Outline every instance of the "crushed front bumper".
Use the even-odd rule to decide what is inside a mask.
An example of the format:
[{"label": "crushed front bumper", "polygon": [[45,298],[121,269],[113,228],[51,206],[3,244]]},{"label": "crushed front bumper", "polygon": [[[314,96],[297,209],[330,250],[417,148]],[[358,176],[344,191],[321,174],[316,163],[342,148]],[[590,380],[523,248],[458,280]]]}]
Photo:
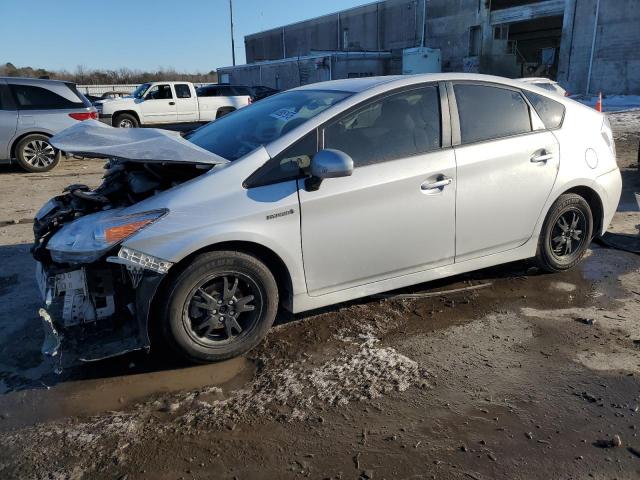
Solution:
[{"label": "crushed front bumper", "polygon": [[44,305],[38,312],[45,332],[42,353],[49,357],[59,357],[65,351],[65,365],[99,360],[136,350],[148,349],[150,345],[148,326],[152,300],[164,275],[139,269],[132,270],[123,265],[103,262],[77,267],[65,268],[54,264],[45,266],[38,261],[36,269],[36,278]]}]

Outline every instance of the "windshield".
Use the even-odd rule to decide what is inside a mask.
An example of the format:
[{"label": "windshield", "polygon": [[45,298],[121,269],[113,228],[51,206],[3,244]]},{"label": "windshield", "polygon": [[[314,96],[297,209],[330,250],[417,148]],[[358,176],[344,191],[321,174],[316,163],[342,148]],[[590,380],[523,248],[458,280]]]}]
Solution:
[{"label": "windshield", "polygon": [[306,90],[300,90],[287,92],[264,99],[221,118],[198,129],[186,137],[191,142],[228,160],[235,160],[263,145],[270,143],[335,104],[351,95],[351,92]]},{"label": "windshield", "polygon": [[137,87],[131,95],[136,98],[141,99],[145,94],[151,85],[150,83],[143,83]]}]

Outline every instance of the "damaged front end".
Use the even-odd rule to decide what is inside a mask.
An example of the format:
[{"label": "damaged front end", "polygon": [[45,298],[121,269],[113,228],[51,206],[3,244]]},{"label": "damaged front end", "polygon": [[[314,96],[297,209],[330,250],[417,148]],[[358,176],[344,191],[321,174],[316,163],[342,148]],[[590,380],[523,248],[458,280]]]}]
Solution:
[{"label": "damaged front end", "polygon": [[[137,133],[133,140],[128,132],[109,128],[105,142],[104,128],[101,124],[71,131],[82,143],[69,141],[69,135],[63,132],[61,141],[54,136],[51,143],[69,153],[91,155],[93,150],[87,146],[87,136],[98,134],[99,154],[106,157],[110,151],[117,153],[105,164],[105,173],[102,184],[94,189],[78,184],[67,187],[62,194],[53,198],[43,206],[34,219],[34,242],[32,253],[37,263],[36,278],[44,303],[39,313],[46,334],[42,349],[43,355],[60,358],[62,350],[66,353],[65,364],[103,359],[130,351],[149,348],[148,320],[151,302],[163,278],[172,266],[171,262],[125,247],[122,243],[140,231],[156,222],[169,212],[165,209],[129,213],[128,207],[208,172],[215,164],[226,162],[218,157],[205,161],[189,162],[183,158],[191,145],[179,137],[161,134],[157,155],[153,155],[153,143],[147,143],[144,157],[140,159],[135,146],[128,150],[126,142],[144,143],[144,136],[158,139],[158,133],[148,128],[148,133]],[[172,148],[183,151],[174,154],[182,159],[173,161],[164,158],[173,142],[178,144]],[[148,160],[149,155],[163,160]],[[131,151],[131,159],[124,155]]]}]

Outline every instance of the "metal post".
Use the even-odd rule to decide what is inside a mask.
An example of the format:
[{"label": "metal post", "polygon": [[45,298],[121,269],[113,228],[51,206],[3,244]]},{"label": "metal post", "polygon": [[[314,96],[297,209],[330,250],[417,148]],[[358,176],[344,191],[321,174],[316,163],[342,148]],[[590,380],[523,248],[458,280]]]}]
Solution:
[{"label": "metal post", "polygon": [[591,78],[593,61],[596,41],[597,31],[599,16],[599,12],[600,0],[596,0],[596,9],[594,23],[591,51],[589,65],[587,82],[585,95],[588,95],[590,91]]},{"label": "metal post", "polygon": [[232,63],[234,67],[236,65],[235,54],[234,30],[233,17],[233,11],[232,0],[229,0],[230,18],[230,29],[231,39],[232,59]]},{"label": "metal post", "polygon": [[283,59],[285,59],[287,58],[286,53],[286,41],[285,32],[285,28],[283,25],[282,30],[282,41],[283,55]]}]

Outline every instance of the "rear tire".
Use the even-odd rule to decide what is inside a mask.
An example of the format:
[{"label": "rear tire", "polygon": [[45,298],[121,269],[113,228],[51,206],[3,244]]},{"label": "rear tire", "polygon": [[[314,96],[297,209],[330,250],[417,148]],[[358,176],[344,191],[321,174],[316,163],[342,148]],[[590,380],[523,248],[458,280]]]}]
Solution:
[{"label": "rear tire", "polygon": [[131,114],[124,113],[122,114],[115,115],[112,125],[117,128],[138,128],[139,124],[138,120],[135,116]]},{"label": "rear tire", "polygon": [[163,303],[158,311],[162,312],[162,331],[164,339],[179,355],[194,363],[205,363],[225,360],[245,353],[257,345],[264,337],[275,320],[278,304],[278,289],[275,279],[267,267],[255,257],[244,253],[232,251],[220,251],[203,254],[197,257],[170,281],[163,295]]},{"label": "rear tire", "polygon": [[591,242],[593,234],[593,219],[590,206],[584,198],[576,194],[563,194],[553,204],[546,217],[540,234],[536,259],[541,269],[550,272],[564,271],[573,268],[583,257]]},{"label": "rear tire", "polygon": [[29,172],[37,173],[50,171],[60,162],[60,154],[49,142],[49,137],[42,134],[31,134],[20,140],[15,149],[16,157],[17,161],[21,168]]}]

